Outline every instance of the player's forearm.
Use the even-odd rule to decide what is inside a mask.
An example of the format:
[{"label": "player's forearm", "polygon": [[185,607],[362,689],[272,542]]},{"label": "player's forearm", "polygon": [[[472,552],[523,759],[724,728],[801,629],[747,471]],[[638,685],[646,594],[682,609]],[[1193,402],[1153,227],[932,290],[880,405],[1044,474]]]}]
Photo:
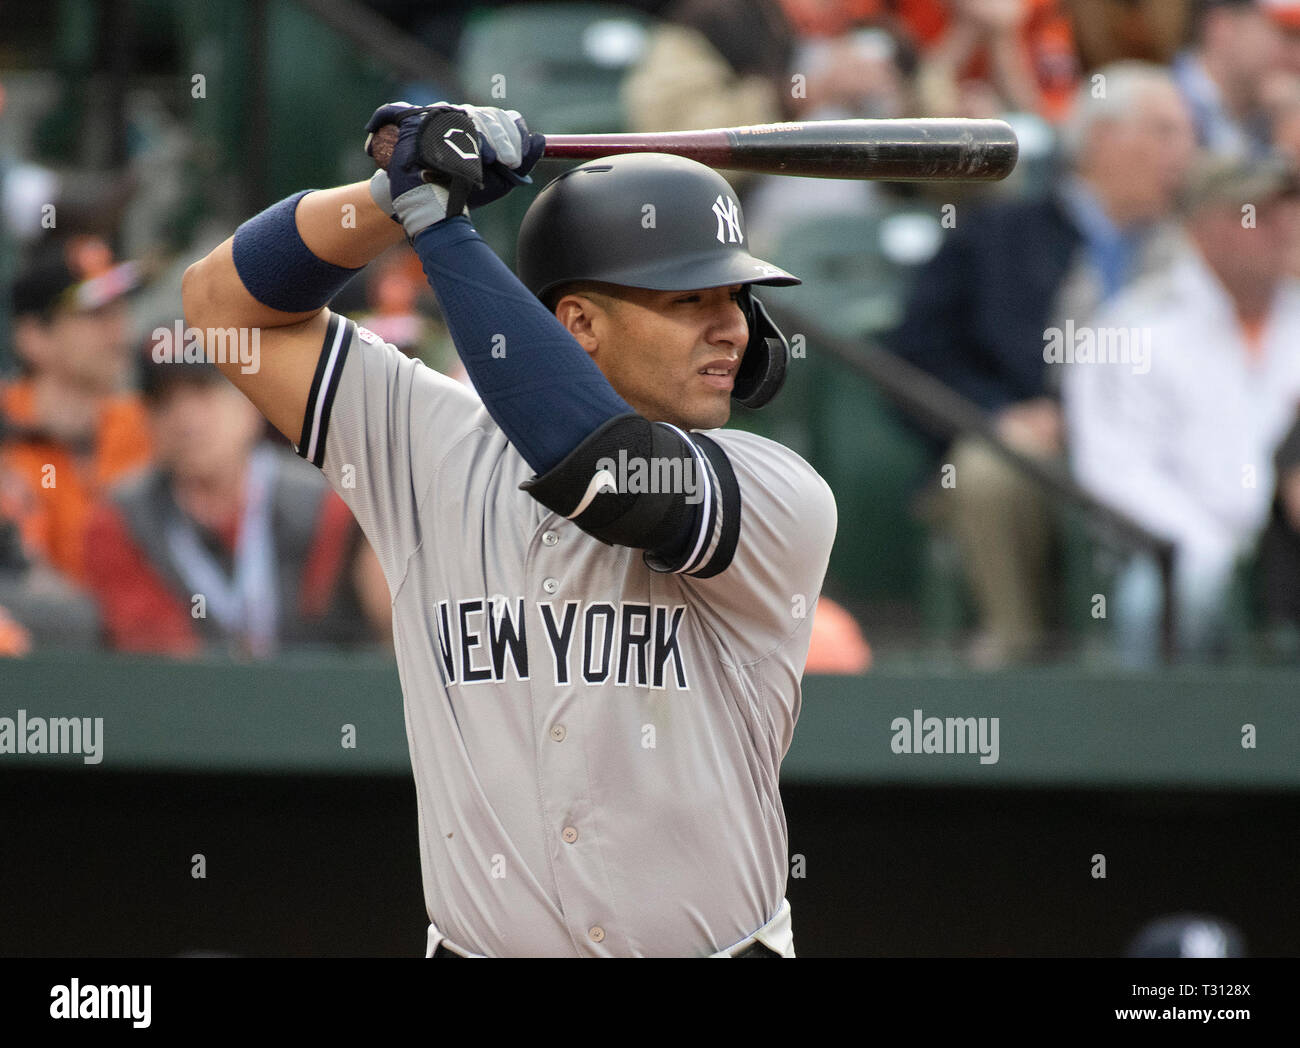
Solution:
[{"label": "player's forearm", "polygon": [[549,470],[610,419],[633,411],[569,332],[492,252],[466,218],[456,217],[430,227],[416,236],[413,245],[436,296],[459,355],[485,407],[522,457],[541,475]]},{"label": "player's forearm", "polygon": [[308,194],[299,204],[295,215],[299,232],[308,248],[321,259],[332,264],[349,268],[363,267],[390,247],[404,239],[403,228],[377,206],[372,198],[368,181]]},{"label": "player's forearm", "polygon": [[[373,202],[367,182],[308,193],[298,204],[294,214],[297,231],[307,249],[324,263],[349,269],[359,269],[404,237],[401,228]],[[233,236],[186,270],[183,293],[186,321],[197,327],[278,327],[298,323],[315,315],[324,306],[298,311],[287,311],[267,305],[247,289],[235,260]],[[289,267],[276,277],[289,289],[301,280],[302,274]]]}]

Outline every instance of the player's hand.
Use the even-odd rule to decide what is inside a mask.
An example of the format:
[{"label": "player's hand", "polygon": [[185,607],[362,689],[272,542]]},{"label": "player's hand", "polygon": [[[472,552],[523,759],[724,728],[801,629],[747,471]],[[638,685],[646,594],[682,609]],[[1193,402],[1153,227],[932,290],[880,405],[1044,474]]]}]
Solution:
[{"label": "player's hand", "polygon": [[413,189],[429,183],[446,185],[453,181],[465,181],[476,187],[482,185],[482,157],[477,131],[471,119],[458,108],[443,104],[422,108],[406,102],[395,102],[379,107],[367,123],[366,153],[374,157],[375,132],[388,125],[397,127],[397,138],[385,167],[394,199]]},{"label": "player's hand", "polygon": [[377,130],[393,124],[398,130],[382,174],[378,172],[371,181],[371,194],[379,206],[387,207],[412,241],[421,231],[449,217],[468,214],[467,201],[470,191],[483,188],[482,161],[477,131],[470,115],[448,106],[417,107],[403,101],[379,107],[367,124],[366,152],[374,158]]},{"label": "player's hand", "polygon": [[478,207],[504,196],[517,185],[532,184],[528,174],[542,156],[545,146],[545,136],[529,131],[524,119],[518,111],[465,105],[458,107],[469,114],[478,132],[483,166],[484,187],[469,194],[469,208]]},{"label": "player's hand", "polygon": [[[387,163],[386,186],[395,211],[410,237],[434,221],[497,200],[515,186],[531,182],[527,175],[544,151],[545,137],[530,133],[522,117],[515,111],[441,103],[426,108],[399,101],[378,108],[367,124],[366,152],[374,158],[375,133],[387,124],[397,126],[397,138]],[[437,194],[426,189],[430,183],[450,190],[450,194]],[[442,201],[442,213],[429,206],[435,199]],[[377,203],[385,207],[380,192],[375,193]],[[415,202],[426,205],[413,215]]]}]

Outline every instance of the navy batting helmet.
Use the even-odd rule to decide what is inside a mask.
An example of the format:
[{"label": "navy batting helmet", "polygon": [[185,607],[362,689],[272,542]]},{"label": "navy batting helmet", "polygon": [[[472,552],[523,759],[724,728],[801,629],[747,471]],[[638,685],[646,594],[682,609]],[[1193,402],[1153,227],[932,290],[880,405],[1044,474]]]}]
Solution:
[{"label": "navy batting helmet", "polygon": [[783,384],[789,355],[788,343],[748,285],[799,285],[800,279],[746,251],[742,211],[731,185],[715,171],[692,160],[664,154],[644,153],[612,156],[584,163],[557,177],[541,191],[522,220],[518,239],[517,270],[522,283],[542,300],[565,284],[587,280],[650,290],[695,290],[744,284],[743,306],[749,323],[749,341],[734,383],[732,398],[748,407],[760,407],[774,396]]}]

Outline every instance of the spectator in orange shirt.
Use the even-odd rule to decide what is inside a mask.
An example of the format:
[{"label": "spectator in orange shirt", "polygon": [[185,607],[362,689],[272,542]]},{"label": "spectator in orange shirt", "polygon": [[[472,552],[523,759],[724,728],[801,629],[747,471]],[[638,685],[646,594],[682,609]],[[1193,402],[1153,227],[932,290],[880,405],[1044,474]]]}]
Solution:
[{"label": "spectator in orange shirt", "polygon": [[115,264],[103,241],[83,237],[59,249],[19,278],[14,287],[14,346],[23,372],[20,378],[0,386],[0,466],[21,488],[12,498],[24,547],[75,582],[85,581],[84,533],[91,506],[109,484],[148,461],[151,446],[140,398],[127,391],[130,357],[126,294],[137,285],[132,263]]},{"label": "spectator in orange shirt", "polygon": [[941,116],[993,117],[1009,111],[1035,113],[1055,123],[1067,114],[1080,74],[1072,24],[1063,0],[898,0],[898,16],[917,37],[923,48],[919,88],[928,112]]},{"label": "spectator in orange shirt", "polygon": [[24,547],[12,514],[10,492],[20,488],[0,469],[0,657],[25,655],[36,649],[89,650],[99,646],[100,625],[97,610],[90,596],[71,585],[52,569],[35,558]]},{"label": "spectator in orange shirt", "polygon": [[142,368],[142,389],[157,453],[157,464],[114,487],[110,500],[97,508],[88,526],[89,584],[99,604],[110,646],[117,650],[187,656],[213,651],[261,658],[284,648],[326,645],[363,646],[386,640],[391,628],[390,597],[378,563],[345,503],[328,488],[320,474],[283,448],[262,440],[262,421],[255,408],[209,363],[158,362],[147,358]]}]

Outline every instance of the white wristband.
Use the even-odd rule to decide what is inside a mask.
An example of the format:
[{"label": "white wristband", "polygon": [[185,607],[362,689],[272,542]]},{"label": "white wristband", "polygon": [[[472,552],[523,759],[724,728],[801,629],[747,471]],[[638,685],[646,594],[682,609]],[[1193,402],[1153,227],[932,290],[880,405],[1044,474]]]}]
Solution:
[{"label": "white wristband", "polygon": [[376,171],[369,181],[369,189],[371,197],[379,208],[396,221],[397,219],[391,196],[390,185],[387,172],[381,168]]},{"label": "white wristband", "polygon": [[[393,207],[407,234],[408,239],[412,240],[422,231],[448,217],[448,207],[450,192],[447,188],[433,183],[426,183],[406,191],[393,202]],[[468,207],[463,207],[461,213],[468,216]]]}]

